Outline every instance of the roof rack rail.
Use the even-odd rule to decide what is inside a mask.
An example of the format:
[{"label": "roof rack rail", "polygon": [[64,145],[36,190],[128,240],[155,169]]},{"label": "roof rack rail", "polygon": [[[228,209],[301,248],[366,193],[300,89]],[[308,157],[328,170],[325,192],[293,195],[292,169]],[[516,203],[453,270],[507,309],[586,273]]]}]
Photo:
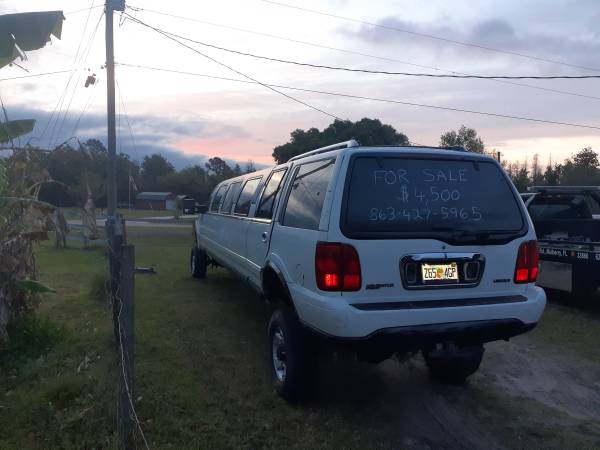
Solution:
[{"label": "roof rack rail", "polygon": [[293,161],[310,156],[331,151],[339,149],[347,148],[356,147],[360,146],[359,142],[355,139],[351,139],[351,140],[319,148],[293,157],[288,160],[288,162]]},{"label": "roof rack rail", "polygon": [[463,146],[458,145],[456,146],[443,146],[439,147],[440,149],[451,150],[459,151],[468,152]]}]

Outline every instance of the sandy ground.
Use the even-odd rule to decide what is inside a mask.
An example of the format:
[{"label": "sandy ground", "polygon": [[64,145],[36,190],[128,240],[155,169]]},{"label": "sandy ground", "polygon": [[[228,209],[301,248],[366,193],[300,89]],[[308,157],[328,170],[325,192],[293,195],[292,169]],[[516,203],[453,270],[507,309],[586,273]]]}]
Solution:
[{"label": "sandy ground", "polygon": [[404,362],[389,360],[377,365],[364,364],[348,361],[336,361],[327,368],[319,402],[345,415],[354,410],[363,417],[371,418],[373,429],[383,429],[385,446],[420,449],[475,449],[528,448],[600,448],[600,365],[587,360],[553,353],[536,345],[526,335],[507,342],[488,343],[481,369],[463,386],[444,385],[431,380],[421,356],[417,355]]}]

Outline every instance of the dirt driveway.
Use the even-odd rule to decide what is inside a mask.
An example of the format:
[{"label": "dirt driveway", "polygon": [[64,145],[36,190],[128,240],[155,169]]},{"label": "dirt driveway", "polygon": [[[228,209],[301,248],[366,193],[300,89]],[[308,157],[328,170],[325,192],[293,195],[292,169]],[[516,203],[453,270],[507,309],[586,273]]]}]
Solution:
[{"label": "dirt driveway", "polygon": [[331,364],[320,392],[320,402],[358,420],[360,416],[367,419],[368,427],[385,428],[380,446],[422,449],[441,449],[562,448],[600,448],[600,365],[583,359],[551,353],[537,345],[526,335],[512,341],[488,344],[481,370],[464,386],[446,386],[430,380],[421,357],[417,356],[405,362],[390,360],[376,366],[351,362],[335,362]]}]

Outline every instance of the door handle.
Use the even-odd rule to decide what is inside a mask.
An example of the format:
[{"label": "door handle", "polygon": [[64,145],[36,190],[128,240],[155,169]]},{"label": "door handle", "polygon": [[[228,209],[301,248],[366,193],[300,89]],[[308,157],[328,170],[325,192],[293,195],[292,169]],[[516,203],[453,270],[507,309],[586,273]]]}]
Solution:
[{"label": "door handle", "polygon": [[266,232],[262,232],[261,237],[262,241],[265,242],[266,242],[268,237],[268,233]]}]

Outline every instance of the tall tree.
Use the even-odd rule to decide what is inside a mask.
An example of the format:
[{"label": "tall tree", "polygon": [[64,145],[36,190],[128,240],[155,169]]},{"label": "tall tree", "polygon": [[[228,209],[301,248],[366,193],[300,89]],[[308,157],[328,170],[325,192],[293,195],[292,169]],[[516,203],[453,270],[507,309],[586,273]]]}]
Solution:
[{"label": "tall tree", "polygon": [[209,174],[220,180],[228,178],[235,176],[235,173],[227,163],[227,162],[219,157],[214,157],[209,159],[205,166]]},{"label": "tall tree", "polygon": [[446,147],[459,146],[463,147],[468,151],[478,153],[484,153],[485,147],[483,140],[477,134],[476,130],[462,126],[456,131],[449,131],[441,135],[440,140],[440,146]]},{"label": "tall tree", "polygon": [[402,133],[397,132],[391,125],[383,124],[377,119],[364,118],[356,122],[336,120],[321,132],[316,128],[311,128],[307,130],[297,129],[290,133],[290,142],[274,148],[272,156],[277,163],[285,163],[292,157],[317,148],[353,139],[357,140],[363,145],[409,145],[409,139]]},{"label": "tall tree", "polygon": [[141,167],[142,171],[142,185],[144,190],[149,191],[155,191],[159,189],[159,178],[174,172],[175,170],[173,165],[164,157],[160,154],[152,154],[154,155],[144,157]]},{"label": "tall tree", "polygon": [[211,181],[208,177],[205,169],[198,165],[194,165],[183,169],[179,171],[168,174],[159,179],[160,190],[181,194],[189,195],[193,197],[198,201],[203,202],[207,200],[214,185],[211,184]]},{"label": "tall tree", "polygon": [[562,167],[561,180],[561,184],[570,185],[600,185],[600,164],[597,153],[593,151],[591,147],[585,147],[571,158],[566,160]]}]

